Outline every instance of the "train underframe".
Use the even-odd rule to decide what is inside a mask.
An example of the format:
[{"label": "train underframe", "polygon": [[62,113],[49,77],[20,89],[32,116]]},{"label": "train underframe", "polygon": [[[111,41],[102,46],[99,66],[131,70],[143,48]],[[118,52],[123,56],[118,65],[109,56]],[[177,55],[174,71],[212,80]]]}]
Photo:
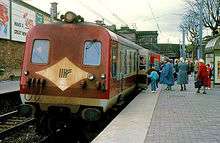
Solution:
[{"label": "train underframe", "polygon": [[[101,104],[105,104],[109,107],[96,106],[86,105],[78,105],[74,104],[70,105],[70,104],[66,105],[60,104],[45,104],[34,102],[25,102],[26,104],[24,105],[30,105],[30,109],[31,109],[33,114],[32,114],[37,120],[37,128],[38,132],[42,133],[42,134],[54,132],[57,129],[62,127],[62,128],[75,124],[71,122],[74,120],[78,121],[82,119],[87,122],[89,122],[93,123],[97,122],[101,119],[106,118],[105,113],[115,105],[123,105],[125,102],[127,95],[132,94],[135,89],[135,86],[124,91],[110,100],[106,100],[106,103]],[[20,97],[24,98],[25,94]],[[22,99],[23,101],[26,99]]]}]

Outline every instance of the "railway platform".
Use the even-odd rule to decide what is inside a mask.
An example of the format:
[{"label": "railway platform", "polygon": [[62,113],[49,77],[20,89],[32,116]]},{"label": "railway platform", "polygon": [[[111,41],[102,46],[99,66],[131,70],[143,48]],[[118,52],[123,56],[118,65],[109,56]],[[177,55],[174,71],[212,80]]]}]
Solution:
[{"label": "railway platform", "polygon": [[149,91],[142,92],[118,115],[91,143],[163,143],[220,143],[220,87],[215,86],[211,90],[207,90],[207,94],[197,93],[194,87],[194,81],[190,76],[190,82],[187,86],[187,91],[180,91],[180,87],[177,85],[174,86],[172,91],[166,91],[164,86],[160,87],[156,94]]},{"label": "railway platform", "polygon": [[19,81],[0,81],[0,96],[2,94],[14,92],[18,92],[19,90]]}]

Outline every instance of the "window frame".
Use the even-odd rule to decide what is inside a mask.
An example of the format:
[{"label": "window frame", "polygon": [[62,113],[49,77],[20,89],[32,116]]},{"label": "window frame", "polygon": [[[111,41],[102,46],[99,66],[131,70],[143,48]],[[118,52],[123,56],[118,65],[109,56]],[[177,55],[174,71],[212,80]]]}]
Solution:
[{"label": "window frame", "polygon": [[[119,59],[120,59],[119,61],[121,62],[119,62],[120,65],[122,64],[122,62],[125,63],[126,60],[126,65],[124,65],[124,72],[123,72],[124,77],[128,77],[128,76],[131,76],[132,74],[137,72],[137,69],[135,71],[128,72],[128,61],[127,58],[130,58],[130,56],[128,57],[128,54],[126,53],[131,52],[129,54],[131,54],[133,52],[137,54],[138,52],[137,52],[137,49],[134,48],[128,45],[122,43],[119,43],[118,47],[119,47]],[[127,56],[127,58],[126,59],[124,59],[125,57],[122,57],[121,52],[124,52],[125,55],[124,56]],[[130,69],[132,67],[132,62],[131,62],[131,65],[129,66]],[[122,59],[124,59],[124,61],[121,61]],[[133,59],[130,59],[130,60],[133,60]],[[126,74],[125,71],[127,71]],[[135,63],[134,64],[135,65]],[[137,62],[137,61],[136,62]],[[121,67],[120,67],[121,68]]]},{"label": "window frame", "polygon": [[[50,59],[51,55],[50,52],[51,54],[51,41],[48,39],[34,39],[32,42],[32,47],[30,59],[30,63],[36,65],[46,65],[50,63]],[[32,61],[34,46],[35,41],[37,41],[37,40],[41,40],[48,41],[49,42],[48,51],[48,58],[47,63],[36,63]]]},{"label": "window frame", "polygon": [[[103,45],[101,41],[99,40],[93,41],[95,40],[87,40],[85,41],[84,42],[83,47],[82,51],[83,49],[82,56],[82,65],[88,67],[97,67],[101,65],[102,63],[102,47]],[[98,65],[96,65],[84,64],[84,60],[85,48],[85,43],[88,42],[99,42],[101,46],[100,47],[100,61]]]},{"label": "window frame", "polygon": [[[118,43],[112,41],[111,46],[111,74],[112,78],[115,78],[116,80],[118,73],[118,56],[119,58],[118,53],[118,49],[119,51],[118,47]],[[113,72],[113,67],[115,63],[115,68]],[[115,59],[113,59],[113,56],[115,56]]]}]

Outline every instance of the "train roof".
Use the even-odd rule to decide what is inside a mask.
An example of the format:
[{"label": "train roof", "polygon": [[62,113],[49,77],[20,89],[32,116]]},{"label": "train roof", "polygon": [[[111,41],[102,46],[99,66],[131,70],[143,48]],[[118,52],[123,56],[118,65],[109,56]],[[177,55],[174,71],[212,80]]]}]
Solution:
[{"label": "train roof", "polygon": [[99,25],[95,23],[87,22],[85,22],[80,25],[82,25],[95,26],[103,28],[108,32],[111,38],[112,39],[119,42],[119,43],[127,45],[130,47],[133,47],[137,49],[146,49],[144,48],[139,45],[138,45],[135,43],[117,34],[104,27]]},{"label": "train roof", "polygon": [[144,49],[144,48],[138,45],[131,41],[126,39],[127,38],[123,38],[123,37],[116,34],[109,30],[110,29],[105,28],[108,32],[113,40],[117,41],[122,44],[128,45],[130,47],[135,47],[137,49]]},{"label": "train roof", "polygon": [[[83,22],[85,23],[74,24],[72,25],[86,26],[91,26],[98,27],[109,34],[112,40],[114,40],[120,43],[136,49],[148,50],[144,48],[139,45],[138,45],[135,43],[115,33],[104,27],[97,24],[88,22]],[[66,24],[62,22],[56,22],[58,23],[44,24],[42,25],[55,25],[59,26],[66,25],[70,25],[72,24]],[[41,25],[36,25],[39,26],[43,26]]]}]

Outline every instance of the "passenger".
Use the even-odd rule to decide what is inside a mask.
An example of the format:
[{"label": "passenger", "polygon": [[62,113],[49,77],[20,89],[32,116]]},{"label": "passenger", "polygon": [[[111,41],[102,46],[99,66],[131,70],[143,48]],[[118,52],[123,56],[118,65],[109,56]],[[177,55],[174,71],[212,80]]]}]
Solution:
[{"label": "passenger", "polygon": [[154,67],[150,68],[152,69],[150,73],[151,74],[147,76],[151,79],[151,89],[152,93],[155,93],[157,88],[157,81],[159,78],[159,76],[157,72]]},{"label": "passenger", "polygon": [[[149,76],[151,72],[155,70],[153,67],[150,67],[147,71],[147,76],[148,74]],[[147,79],[148,83],[147,81],[148,85],[151,83],[151,78],[148,76],[147,77]]]},{"label": "passenger", "polygon": [[185,62],[184,64],[184,60],[181,56],[180,60],[180,64],[179,62],[178,67],[179,70],[177,80],[177,85],[178,83],[181,87],[180,91],[186,90],[186,84],[188,84],[188,73],[187,75],[188,70],[188,66]]},{"label": "passenger", "polygon": [[[205,88],[208,86],[208,73],[206,65],[205,66],[204,61],[205,60],[201,59],[199,61],[199,67],[198,65],[199,68],[198,69],[197,80],[200,81],[203,87],[203,94],[206,94]],[[200,89],[201,87],[200,85],[197,91],[197,93],[200,93]]]},{"label": "passenger", "polygon": [[194,79],[195,81],[197,77],[198,67],[199,62],[196,60],[195,59],[194,68]]},{"label": "passenger", "polygon": [[211,89],[211,83],[212,71],[212,67],[211,69],[210,64],[207,64],[208,78],[208,88],[206,89]]},{"label": "passenger", "polygon": [[139,69],[141,70],[145,70],[146,68],[146,62],[144,57],[142,56],[140,56],[140,62]]},{"label": "passenger", "polygon": [[190,61],[188,61],[188,75],[192,75],[193,69],[193,63]]},{"label": "passenger", "polygon": [[177,79],[178,67],[179,60],[177,58],[174,65],[174,80],[176,80]]},{"label": "passenger", "polygon": [[174,84],[173,68],[173,66],[170,61],[169,59],[166,59],[165,63],[161,72],[160,81],[161,84],[166,84],[167,86],[166,90],[171,90],[171,86],[175,85]]}]

